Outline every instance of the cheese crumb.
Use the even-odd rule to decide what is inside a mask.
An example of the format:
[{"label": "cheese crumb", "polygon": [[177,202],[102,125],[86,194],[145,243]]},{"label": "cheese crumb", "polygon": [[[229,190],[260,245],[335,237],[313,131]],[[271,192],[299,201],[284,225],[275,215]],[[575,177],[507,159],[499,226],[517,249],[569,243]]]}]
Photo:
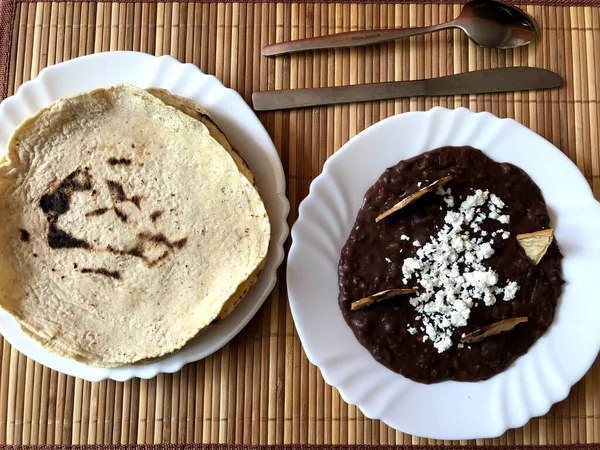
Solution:
[{"label": "cheese crumb", "polygon": [[403,274],[406,278],[410,278],[416,270],[418,270],[422,268],[422,263],[414,258],[408,258],[404,260],[403,265]]},{"label": "cheese crumb", "polygon": [[412,327],[408,327],[407,331],[412,335],[418,334],[416,333],[418,332],[416,328]]},{"label": "cheese crumb", "polygon": [[490,194],[490,202],[495,206],[500,209],[504,208],[505,207],[505,203],[497,196],[494,194]]},{"label": "cheese crumb", "polygon": [[510,281],[506,286],[503,291],[504,295],[504,300],[507,301],[513,300],[516,296],[516,294],[519,289],[519,287],[517,283],[513,281]]},{"label": "cheese crumb", "polygon": [[476,189],[473,195],[467,196],[461,205],[460,210],[464,212],[468,210],[472,210],[473,208],[481,206],[485,204],[487,200],[489,195],[489,191],[483,191],[480,189]]},{"label": "cheese crumb", "polygon": [[482,243],[476,251],[476,253],[478,257],[478,259],[482,260],[487,259],[493,255],[495,251],[494,250],[489,242],[484,242],[486,243]]},{"label": "cheese crumb", "polygon": [[409,236],[408,236],[404,234],[400,236],[400,240],[405,241],[406,241],[410,240]]}]

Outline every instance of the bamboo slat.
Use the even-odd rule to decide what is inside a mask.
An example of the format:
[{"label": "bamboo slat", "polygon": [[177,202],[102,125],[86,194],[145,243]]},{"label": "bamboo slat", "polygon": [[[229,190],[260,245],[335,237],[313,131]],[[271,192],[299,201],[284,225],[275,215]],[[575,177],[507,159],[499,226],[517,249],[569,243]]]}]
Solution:
[{"label": "bamboo slat", "polygon": [[[600,83],[600,7],[525,6],[538,22],[543,32],[537,43],[522,49],[500,51],[476,48],[457,30],[361,49],[326,51],[269,59],[260,56],[260,46],[274,42],[348,30],[427,25],[451,19],[461,10],[459,4],[209,3],[79,2],[75,3],[47,2],[16,3],[9,70],[9,95],[43,68],[70,58],[107,50],[137,50],[159,55],[169,54],[218,77],[249,101],[252,92],[260,90],[328,86],[433,77],[489,67],[529,65],[548,68],[562,75],[566,86],[554,91],[397,100],[258,114],[278,148],[288,179],[288,194],[291,202],[290,225],[296,220],[298,206],[328,157],[364,128],[393,114],[441,105],[451,108],[464,106],[520,121],[564,151],[581,169],[596,195],[600,199],[600,148],[598,106]],[[596,361],[587,376],[574,387],[569,397],[545,415],[496,439],[439,442],[403,434],[367,418],[355,406],[347,405],[336,390],[325,384],[317,369],[306,360],[291,317],[282,269],[279,282],[263,308],[237,338],[219,352],[172,375],[167,373],[151,380],[91,383],[58,374],[26,358],[0,339],[0,443],[46,444],[169,443],[189,442],[267,444],[285,443],[428,444],[548,444],[600,442],[600,361]]]}]

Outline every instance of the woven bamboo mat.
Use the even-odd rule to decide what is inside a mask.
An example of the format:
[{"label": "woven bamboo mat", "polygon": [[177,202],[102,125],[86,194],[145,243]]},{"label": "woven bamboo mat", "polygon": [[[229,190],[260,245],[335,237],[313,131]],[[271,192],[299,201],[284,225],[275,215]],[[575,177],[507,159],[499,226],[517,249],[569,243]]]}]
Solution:
[{"label": "woven bamboo mat", "polygon": [[[333,51],[268,60],[260,56],[260,46],[282,40],[361,28],[428,25],[454,17],[461,10],[459,5],[376,4],[114,3],[25,3],[0,0],[12,24],[1,23],[0,36],[12,34],[7,90],[9,94],[44,67],[77,56],[107,50],[130,49],[157,54],[171,54],[182,61],[194,63],[249,98],[257,90],[349,84],[428,77],[498,66],[527,65],[549,68],[564,76],[565,86],[555,91],[390,101],[260,114],[279,151],[287,174],[291,208],[290,225],[295,221],[299,204],[327,157],[362,129],[393,114],[441,105],[451,108],[461,106],[517,119],[558,146],[578,165],[600,199],[600,151],[598,106],[600,65],[600,8],[531,6],[525,8],[540,22],[543,32],[540,40],[530,47],[507,52],[483,50],[472,45],[458,32],[446,32],[365,49]],[[240,335],[218,353],[175,374],[123,383],[107,382],[93,384],[56,373],[25,358],[5,342],[0,342],[0,443],[174,443],[183,442],[272,444],[277,443],[444,444],[396,432],[377,421],[367,420],[356,407],[345,404],[336,390],[326,385],[315,367],[308,363],[294,329],[287,302],[284,271],[270,299]],[[588,375],[572,389],[570,396],[544,416],[497,439],[468,442],[474,444],[600,443],[600,361],[596,361]]]}]

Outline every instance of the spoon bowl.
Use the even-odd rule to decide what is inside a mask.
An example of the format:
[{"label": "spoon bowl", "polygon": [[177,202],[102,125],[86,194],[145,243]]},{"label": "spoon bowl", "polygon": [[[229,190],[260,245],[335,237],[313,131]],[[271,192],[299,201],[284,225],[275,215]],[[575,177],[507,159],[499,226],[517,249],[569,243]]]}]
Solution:
[{"label": "spoon bowl", "polygon": [[465,4],[459,17],[453,21],[455,27],[459,28],[474,42],[478,45],[485,48],[498,48],[503,49],[519,47],[528,44],[538,37],[538,28],[534,19],[523,11],[515,7],[493,0],[472,0]]}]

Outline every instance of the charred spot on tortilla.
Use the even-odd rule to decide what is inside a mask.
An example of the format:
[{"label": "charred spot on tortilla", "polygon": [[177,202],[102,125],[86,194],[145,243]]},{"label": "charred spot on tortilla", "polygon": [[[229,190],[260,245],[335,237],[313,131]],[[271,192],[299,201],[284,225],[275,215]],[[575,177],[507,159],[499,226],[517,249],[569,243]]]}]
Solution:
[{"label": "charred spot on tortilla", "polygon": [[28,231],[24,229],[20,229],[20,240],[23,242],[29,242],[30,238],[30,235]]},{"label": "charred spot on tortilla", "polygon": [[133,203],[139,210],[140,208],[141,197],[137,196],[128,197],[125,193],[124,189],[121,183],[111,180],[106,180],[106,184],[110,192],[111,197],[114,203],[118,203],[129,202]]},{"label": "charred spot on tortilla", "polygon": [[39,206],[46,215],[48,223],[47,240],[50,247],[54,249],[69,248],[81,248],[88,249],[92,246],[84,240],[75,237],[58,227],[57,223],[59,217],[69,211],[71,196],[76,192],[82,192],[92,190],[92,178],[88,166],[83,169],[79,168],[62,180],[54,190],[42,196],[39,202]]},{"label": "charred spot on tortilla", "polygon": [[101,216],[110,210],[109,208],[103,207],[104,208],[99,208],[91,211],[85,214],[85,217]]},{"label": "charred spot on tortilla", "polygon": [[67,249],[71,248],[92,249],[92,246],[87,241],[75,237],[69,233],[63,230],[56,225],[56,218],[49,224],[47,237],[49,246],[53,249]]},{"label": "charred spot on tortilla", "polygon": [[[120,250],[110,246],[107,247],[107,251],[119,256],[130,256],[142,259],[146,265],[150,268],[155,266],[177,250],[181,250],[188,242],[188,236],[177,240],[170,240],[162,233],[158,233],[142,232],[137,235],[136,242],[132,248]],[[145,254],[150,250],[158,248],[158,246],[162,246],[166,248],[159,257],[151,258]]]},{"label": "charred spot on tortilla", "polygon": [[155,222],[165,213],[163,212],[164,211],[158,210],[151,213],[150,218],[153,223],[157,223]]},{"label": "charred spot on tortilla", "polygon": [[141,199],[141,197],[137,196],[133,196],[128,200],[132,203],[139,209],[141,209],[140,205]]},{"label": "charred spot on tortilla", "polygon": [[121,184],[115,181],[110,180],[106,180],[106,184],[109,189],[111,196],[115,202],[123,202],[127,200],[127,197]]},{"label": "charred spot on tortilla", "polygon": [[111,278],[118,280],[120,280],[121,276],[120,272],[116,271],[111,271],[107,269],[101,268],[92,269],[88,268],[82,268],[81,271],[82,274],[96,274]]},{"label": "charred spot on tortilla", "polygon": [[122,221],[120,222],[126,223],[128,219],[128,215],[118,208],[115,207],[114,209],[116,216]]},{"label": "charred spot on tortilla", "polygon": [[67,212],[70,207],[70,199],[73,193],[91,190],[92,186],[92,178],[89,172],[89,168],[77,169],[68,176],[52,191],[42,196],[40,200],[39,205],[44,213],[48,215],[59,216]]},{"label": "charred spot on tortilla", "polygon": [[132,164],[132,160],[129,158],[120,158],[112,157],[107,160],[108,164],[112,166],[129,166]]}]

